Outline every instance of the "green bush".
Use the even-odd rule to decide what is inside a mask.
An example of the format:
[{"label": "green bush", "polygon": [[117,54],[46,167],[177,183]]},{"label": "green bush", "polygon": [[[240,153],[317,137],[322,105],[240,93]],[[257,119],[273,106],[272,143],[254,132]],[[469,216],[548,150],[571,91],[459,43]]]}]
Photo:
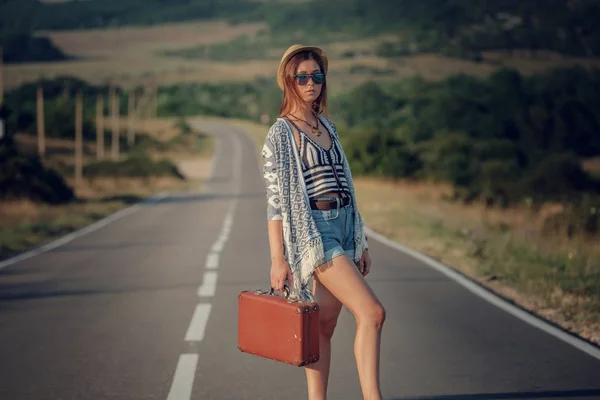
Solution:
[{"label": "green bush", "polygon": [[193,132],[193,130],[191,126],[185,118],[178,118],[175,123],[174,126],[180,130],[181,135],[187,136]]},{"label": "green bush", "polygon": [[66,203],[75,199],[75,194],[58,173],[51,169],[44,167],[37,156],[26,156],[19,153],[13,140],[10,136],[6,136],[0,140],[0,198],[5,200],[28,199],[33,201],[54,204]]},{"label": "green bush", "polygon": [[268,113],[272,116],[278,112],[282,97],[281,93],[274,79],[258,79],[253,82],[233,82],[213,84],[209,83],[177,84],[161,88],[161,95],[162,99],[159,112],[160,116],[169,116],[181,118],[198,114],[211,115],[230,118],[238,118],[258,121],[262,113]]},{"label": "green bush", "polygon": [[[418,168],[411,176],[452,183],[457,190],[457,198],[472,200],[480,198],[491,204],[509,205],[529,197],[536,202],[567,200],[586,192],[600,192],[599,184],[581,169],[581,160],[600,155],[600,113],[592,106],[600,102],[600,73],[579,68],[569,68],[526,77],[514,70],[500,69],[484,80],[459,74],[440,82],[426,82],[418,78],[388,83],[384,85],[368,82],[349,92],[333,98],[330,104],[337,125],[347,127],[344,135],[353,136],[348,157],[360,173],[398,178],[409,155],[417,160],[407,164]],[[402,146],[378,144],[389,131],[402,142]],[[390,154],[398,148],[403,149],[393,161]]]},{"label": "green bush", "polygon": [[125,159],[116,162],[110,161],[100,161],[86,165],[83,172],[84,176],[92,178],[95,177],[147,177],[168,176],[182,180],[186,179],[178,170],[176,166],[169,160],[162,160],[154,161],[146,154],[140,152],[131,155]]},{"label": "green bush", "polygon": [[584,196],[581,200],[571,203],[564,211],[546,218],[543,227],[544,234],[551,234],[572,237],[576,235],[581,235],[589,237],[596,237],[600,236],[600,197]]},{"label": "green bush", "polygon": [[[104,115],[109,116],[107,96],[108,87],[91,85],[79,79],[68,77],[57,77],[50,80],[43,79],[36,82],[27,83],[7,92],[5,96],[5,105],[7,109],[6,126],[7,132],[27,132],[33,134],[37,132],[36,118],[37,110],[37,87],[42,86],[44,95],[44,110],[46,135],[50,137],[74,138],[75,124],[75,99],[77,92],[81,92],[83,100],[83,138],[88,139],[94,139],[96,135],[95,128],[96,102],[99,94],[104,95]],[[117,87],[117,92],[120,97],[120,115],[125,115],[127,108],[127,98],[121,89]]]},{"label": "green bush", "polygon": [[6,34],[0,35],[0,41],[3,45],[3,61],[8,64],[17,63],[56,61],[61,61],[69,58],[46,37],[34,37],[28,33],[17,33],[13,34]]},{"label": "green bush", "polygon": [[419,159],[416,154],[409,150],[404,142],[392,133],[384,133],[373,128],[356,130],[356,132],[348,132],[347,136],[342,139],[344,149],[352,169],[356,175],[374,175],[383,177],[402,178],[411,178],[422,166]]},{"label": "green bush", "polygon": [[598,184],[594,181],[590,175],[583,170],[580,160],[572,154],[563,154],[549,155],[540,161],[526,172],[521,179],[524,186],[530,191],[531,195],[534,199],[541,199],[550,198],[569,201],[578,193],[582,192],[598,190]]}]

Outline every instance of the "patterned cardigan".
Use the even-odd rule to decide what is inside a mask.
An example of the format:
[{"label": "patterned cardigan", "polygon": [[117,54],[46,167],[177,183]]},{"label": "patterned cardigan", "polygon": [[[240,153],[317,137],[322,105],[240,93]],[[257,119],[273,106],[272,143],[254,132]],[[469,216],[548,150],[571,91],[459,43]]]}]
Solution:
[{"label": "patterned cardigan", "polygon": [[[282,220],[284,256],[291,268],[294,282],[290,282],[290,296],[303,301],[315,301],[309,283],[315,268],[324,263],[324,248],[321,236],[313,219],[305,184],[302,173],[300,157],[291,128],[284,119],[278,118],[268,131],[261,153],[263,158],[263,174],[266,190],[268,220]],[[354,238],[355,252],[353,260],[358,263],[364,250],[368,248],[361,216],[358,210],[351,173],[346,157],[344,156],[344,169],[354,205]],[[331,134],[332,140],[339,142],[335,124],[323,116],[318,117]]]}]

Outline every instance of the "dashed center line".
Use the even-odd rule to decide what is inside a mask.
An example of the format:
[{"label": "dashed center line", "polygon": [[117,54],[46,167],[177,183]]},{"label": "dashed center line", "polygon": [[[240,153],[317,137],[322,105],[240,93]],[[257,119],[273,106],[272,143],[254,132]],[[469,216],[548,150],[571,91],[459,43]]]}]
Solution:
[{"label": "dashed center line", "polygon": [[216,288],[217,278],[217,272],[213,271],[208,271],[204,273],[203,284],[199,287],[198,292],[198,296],[203,297],[210,297],[214,296]]},{"label": "dashed center line", "polygon": [[204,337],[205,330],[207,321],[210,314],[211,304],[205,303],[201,303],[197,305],[190,324],[185,337],[185,341],[202,341]]},{"label": "dashed center line", "polygon": [[219,254],[217,253],[210,253],[207,257],[206,264],[206,268],[209,269],[216,269],[218,268],[219,260]]},{"label": "dashed center line", "polygon": [[[202,298],[215,296],[218,272],[220,253],[228,239],[233,222],[235,210],[237,206],[237,197],[240,193],[242,148],[241,141],[237,136],[233,136],[234,153],[233,160],[233,184],[235,194],[223,223],[221,232],[206,259],[205,268],[209,271],[205,271],[202,284],[198,289],[197,295]],[[167,400],[189,400],[191,396],[195,374],[199,357],[198,354],[181,354]],[[199,342],[203,340],[212,305],[204,302],[197,304],[185,337],[186,342]],[[213,165],[213,177],[218,160],[216,155]],[[220,150],[217,156],[220,157]]]},{"label": "dashed center line", "polygon": [[191,396],[192,388],[197,365],[198,358],[198,354],[182,354],[179,359],[170,391],[167,400],[174,400],[189,399]]}]

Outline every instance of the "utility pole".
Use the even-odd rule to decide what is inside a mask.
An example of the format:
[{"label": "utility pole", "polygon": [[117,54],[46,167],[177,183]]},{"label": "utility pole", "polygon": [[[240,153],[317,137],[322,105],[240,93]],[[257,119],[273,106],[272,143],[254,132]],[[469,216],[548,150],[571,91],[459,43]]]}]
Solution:
[{"label": "utility pole", "polygon": [[4,74],[3,69],[3,49],[1,41],[0,44],[0,139],[4,138],[5,132],[3,116],[1,112],[3,107],[3,103],[4,87],[3,78]]},{"label": "utility pole", "polygon": [[100,93],[97,97],[96,112],[96,156],[98,160],[102,160],[104,157],[104,97]]},{"label": "utility pole", "polygon": [[1,41],[0,44],[0,106],[2,106],[3,102],[4,88],[4,84],[3,77],[4,79],[3,64],[3,49]]},{"label": "utility pole", "polygon": [[76,186],[80,186],[82,182],[83,153],[82,144],[83,107],[82,102],[82,93],[78,92],[76,96],[75,128],[75,178]]},{"label": "utility pole", "polygon": [[44,106],[44,97],[42,84],[40,83],[37,89],[37,122],[38,144],[38,151],[40,158],[44,159],[45,155],[45,129]]},{"label": "utility pole", "polygon": [[158,85],[155,83],[153,87],[153,101],[152,103],[153,109],[152,108],[153,118],[158,118]]},{"label": "utility pole", "polygon": [[133,146],[135,141],[135,90],[130,90],[128,98],[128,142],[129,146]]},{"label": "utility pole", "polygon": [[119,129],[118,125],[119,103],[119,99],[117,95],[114,83],[111,83],[111,89],[112,125],[112,159],[116,161],[119,157]]}]

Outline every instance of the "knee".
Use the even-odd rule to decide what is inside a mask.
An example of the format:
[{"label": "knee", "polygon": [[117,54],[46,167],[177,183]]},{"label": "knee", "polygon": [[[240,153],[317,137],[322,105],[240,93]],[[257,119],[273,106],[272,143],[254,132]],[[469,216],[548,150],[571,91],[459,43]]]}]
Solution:
[{"label": "knee", "polygon": [[382,327],[384,322],[385,322],[385,309],[382,304],[378,304],[377,317],[377,326],[381,328]]},{"label": "knee", "polygon": [[321,319],[320,324],[320,333],[325,337],[329,339],[333,336],[334,331],[337,324],[337,319],[335,318],[324,318],[326,319]]},{"label": "knee", "polygon": [[382,327],[385,321],[386,317],[386,311],[384,307],[379,303],[374,307],[372,311],[373,315],[373,321],[378,328]]},{"label": "knee", "polygon": [[359,322],[365,323],[374,326],[379,329],[383,326],[386,318],[386,311],[382,304],[376,303],[371,306],[358,318]]}]

